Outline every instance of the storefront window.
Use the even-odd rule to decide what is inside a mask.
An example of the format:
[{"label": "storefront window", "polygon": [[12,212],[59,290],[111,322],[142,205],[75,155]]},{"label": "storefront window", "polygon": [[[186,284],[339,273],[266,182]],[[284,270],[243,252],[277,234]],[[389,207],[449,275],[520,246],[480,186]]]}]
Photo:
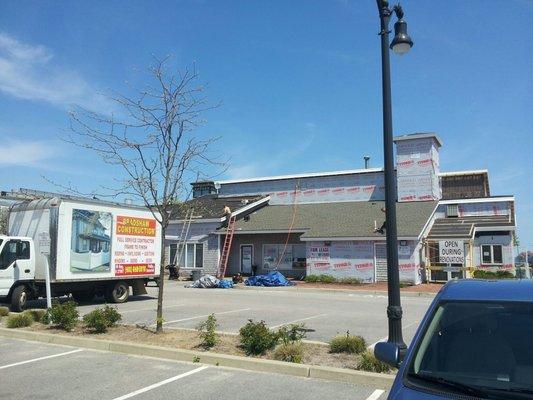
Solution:
[{"label": "storefront window", "polygon": [[503,245],[481,245],[482,261],[483,264],[503,264]]},{"label": "storefront window", "polygon": [[263,247],[263,268],[268,269],[292,269],[299,260],[301,264],[305,266],[305,244],[289,244],[285,246],[285,244],[265,244]]}]

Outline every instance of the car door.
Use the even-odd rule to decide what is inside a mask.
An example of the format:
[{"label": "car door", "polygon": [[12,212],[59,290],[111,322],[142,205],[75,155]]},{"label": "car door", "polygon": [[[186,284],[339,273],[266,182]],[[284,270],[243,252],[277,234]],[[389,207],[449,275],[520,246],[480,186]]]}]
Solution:
[{"label": "car door", "polygon": [[0,253],[0,296],[7,296],[12,285],[17,281],[23,279],[27,279],[31,277],[31,273],[32,267],[30,241],[15,239],[9,239],[4,245]]}]

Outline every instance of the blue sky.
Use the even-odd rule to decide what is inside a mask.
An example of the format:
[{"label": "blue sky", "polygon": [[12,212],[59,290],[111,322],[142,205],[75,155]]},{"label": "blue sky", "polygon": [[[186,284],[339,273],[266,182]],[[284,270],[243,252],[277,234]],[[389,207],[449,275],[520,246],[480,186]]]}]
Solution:
[{"label": "blue sky", "polygon": [[[146,76],[142,71],[151,63],[151,55],[173,55],[174,64],[181,67],[196,63],[203,82],[208,83],[208,97],[222,106],[208,113],[202,134],[223,137],[217,149],[232,160],[224,178],[231,178],[356,168],[363,166],[362,156],[369,153],[373,167],[382,165],[380,62],[377,9],[374,0],[226,1],[19,1],[0,2],[0,165],[2,169],[1,190],[22,187],[57,190],[42,177],[65,184],[71,182],[85,192],[111,183],[118,172],[98,162],[95,157],[59,140],[68,128],[67,112],[74,103],[103,112],[111,107],[104,95],[112,90],[127,91],[127,84],[142,85]],[[392,56],[394,134],[435,130],[445,142],[441,154],[442,171],[489,168],[492,194],[516,194],[520,242],[533,250],[533,187],[530,176],[533,171],[533,43],[531,39],[533,0],[449,0],[442,2],[403,0],[405,15],[415,47],[404,57]]]}]

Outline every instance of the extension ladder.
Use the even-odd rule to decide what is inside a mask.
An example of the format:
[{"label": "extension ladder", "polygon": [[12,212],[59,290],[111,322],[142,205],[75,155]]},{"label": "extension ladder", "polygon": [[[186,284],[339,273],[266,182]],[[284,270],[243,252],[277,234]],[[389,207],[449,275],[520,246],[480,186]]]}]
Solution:
[{"label": "extension ladder", "polygon": [[[182,259],[183,253],[185,250],[187,238],[192,219],[193,219],[193,214],[194,210],[191,208],[186,214],[178,242],[178,244],[172,264],[177,265]],[[184,267],[182,264],[178,267]]]},{"label": "extension ladder", "polygon": [[226,233],[218,270],[217,278],[222,279],[225,277],[226,270],[232,243],[235,228],[236,216],[230,216],[226,230]]}]

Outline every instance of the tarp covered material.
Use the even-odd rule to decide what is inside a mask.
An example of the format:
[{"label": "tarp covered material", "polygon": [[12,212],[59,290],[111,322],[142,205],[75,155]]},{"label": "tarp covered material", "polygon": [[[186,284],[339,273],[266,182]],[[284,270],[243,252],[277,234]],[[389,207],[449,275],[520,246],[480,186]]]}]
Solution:
[{"label": "tarp covered material", "polygon": [[234,286],[233,281],[224,279],[223,279],[219,281],[219,288],[233,288]]},{"label": "tarp covered material", "polygon": [[284,275],[277,271],[273,271],[265,275],[259,275],[250,277],[245,281],[245,285],[250,286],[263,286],[267,287],[280,286],[292,286],[296,284],[287,280]]},{"label": "tarp covered material", "polygon": [[233,288],[233,282],[226,280],[220,280],[215,277],[211,275],[204,275],[199,279],[190,284],[185,286],[187,288]]}]

